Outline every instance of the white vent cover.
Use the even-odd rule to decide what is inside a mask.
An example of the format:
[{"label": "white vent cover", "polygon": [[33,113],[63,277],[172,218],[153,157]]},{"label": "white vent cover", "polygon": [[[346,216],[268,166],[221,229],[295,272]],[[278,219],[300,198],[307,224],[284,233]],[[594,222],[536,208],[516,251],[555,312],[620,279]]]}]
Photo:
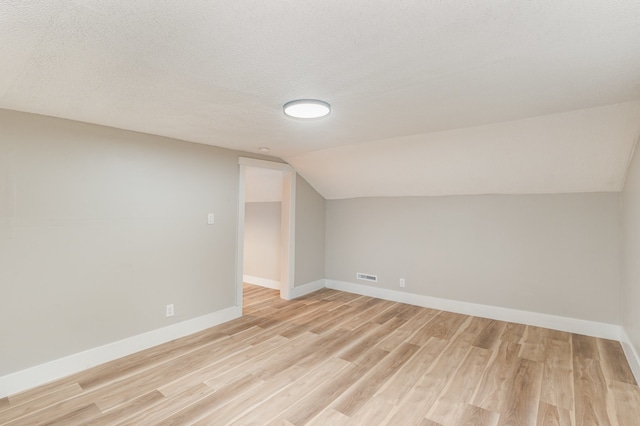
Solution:
[{"label": "white vent cover", "polygon": [[377,282],[377,276],[368,274],[361,273],[357,273],[356,275],[357,279],[374,282]]}]

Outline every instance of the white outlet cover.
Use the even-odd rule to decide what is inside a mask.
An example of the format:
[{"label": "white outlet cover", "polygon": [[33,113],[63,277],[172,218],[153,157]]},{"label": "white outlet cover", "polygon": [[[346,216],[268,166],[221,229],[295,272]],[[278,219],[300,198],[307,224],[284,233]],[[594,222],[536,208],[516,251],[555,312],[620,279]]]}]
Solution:
[{"label": "white outlet cover", "polygon": [[215,215],[213,213],[209,213],[207,216],[207,222],[210,226],[211,225],[215,223]]}]

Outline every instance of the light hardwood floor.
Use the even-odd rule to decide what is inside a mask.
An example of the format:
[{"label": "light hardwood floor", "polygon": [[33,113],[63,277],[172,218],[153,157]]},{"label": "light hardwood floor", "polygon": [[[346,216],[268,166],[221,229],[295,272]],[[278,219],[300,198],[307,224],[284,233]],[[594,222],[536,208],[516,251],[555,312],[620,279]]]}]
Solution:
[{"label": "light hardwood floor", "polygon": [[246,285],[244,317],[13,396],[0,400],[0,425],[80,424],[243,425],[340,425],[345,424],[396,425],[640,425],[640,392],[618,342],[540,328],[461,315],[324,289],[294,302],[279,300],[277,291]]}]

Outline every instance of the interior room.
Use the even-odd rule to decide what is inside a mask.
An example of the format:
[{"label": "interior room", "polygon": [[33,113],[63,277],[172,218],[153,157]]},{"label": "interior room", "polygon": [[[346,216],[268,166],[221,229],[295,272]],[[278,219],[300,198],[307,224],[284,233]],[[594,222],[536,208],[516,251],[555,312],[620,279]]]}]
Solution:
[{"label": "interior room", "polygon": [[282,171],[273,169],[248,166],[245,170],[245,207],[243,269],[243,282],[264,287],[280,290],[281,284],[281,246],[283,179]]},{"label": "interior room", "polygon": [[433,1],[369,2],[254,1],[230,2],[53,1],[1,3],[0,15],[0,425],[68,424],[200,424],[633,425],[640,416],[640,155],[640,2],[632,0],[564,2]]}]

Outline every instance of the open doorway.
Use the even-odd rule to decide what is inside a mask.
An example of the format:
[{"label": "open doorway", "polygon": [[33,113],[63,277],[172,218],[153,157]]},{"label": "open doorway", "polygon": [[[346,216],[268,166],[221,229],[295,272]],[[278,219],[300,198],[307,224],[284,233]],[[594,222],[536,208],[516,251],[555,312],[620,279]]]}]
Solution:
[{"label": "open doorway", "polygon": [[243,289],[243,281],[271,288],[279,288],[281,298],[290,299],[294,273],[294,255],[295,171],[286,164],[240,157],[240,173],[237,269],[236,278],[236,306],[242,306]]},{"label": "open doorway", "polygon": [[245,215],[243,269],[243,283],[251,284],[278,290],[281,288],[280,276],[281,260],[281,231],[283,178],[282,171],[259,167],[245,166]]}]

